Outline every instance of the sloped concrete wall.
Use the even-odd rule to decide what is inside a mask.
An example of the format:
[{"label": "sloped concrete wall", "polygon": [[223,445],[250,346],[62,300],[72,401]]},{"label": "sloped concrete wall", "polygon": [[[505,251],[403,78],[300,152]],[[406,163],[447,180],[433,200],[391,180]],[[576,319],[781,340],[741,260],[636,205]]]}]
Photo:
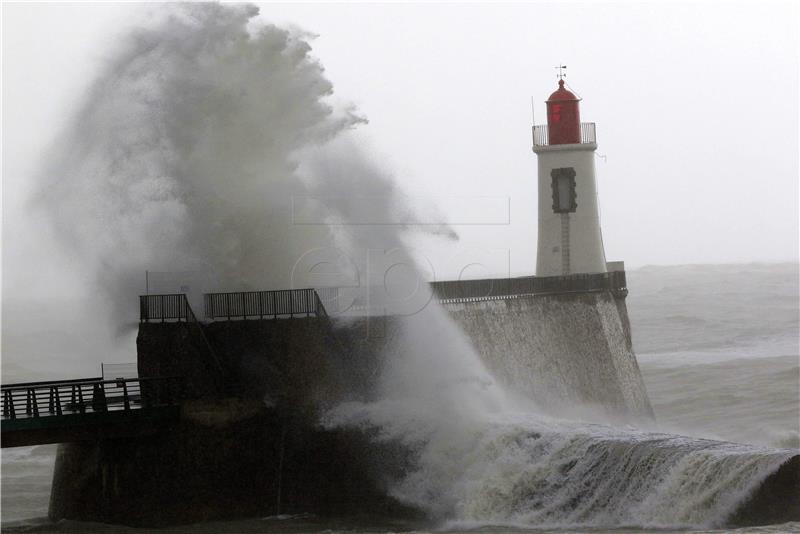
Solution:
[{"label": "sloped concrete wall", "polygon": [[[653,414],[632,346],[630,326],[624,296],[615,296],[611,291],[519,296],[481,300],[442,302],[442,306],[469,339],[495,377],[509,388],[533,400],[553,414],[582,415],[587,407],[621,421],[651,420]],[[403,330],[402,317],[351,318],[337,322],[336,336],[347,349],[348,359],[361,384],[374,384],[387,358],[392,358]]]},{"label": "sloped concrete wall", "polygon": [[632,347],[627,312],[623,298],[616,298],[608,291],[602,292],[530,296],[480,301],[443,303],[449,314],[469,337],[487,365],[499,380],[514,390],[534,400],[540,405],[556,412],[570,412],[577,406],[590,406],[611,415],[636,418],[652,418],[652,410]]}]

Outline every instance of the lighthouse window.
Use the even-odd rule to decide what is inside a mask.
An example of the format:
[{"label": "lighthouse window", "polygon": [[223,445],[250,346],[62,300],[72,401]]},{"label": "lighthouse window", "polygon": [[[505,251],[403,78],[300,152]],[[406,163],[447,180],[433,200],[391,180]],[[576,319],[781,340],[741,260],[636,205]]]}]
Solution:
[{"label": "lighthouse window", "polygon": [[553,199],[553,209],[555,213],[566,213],[575,212],[577,207],[576,198],[576,183],[575,178],[576,174],[574,168],[571,167],[567,168],[559,168],[551,170]]}]

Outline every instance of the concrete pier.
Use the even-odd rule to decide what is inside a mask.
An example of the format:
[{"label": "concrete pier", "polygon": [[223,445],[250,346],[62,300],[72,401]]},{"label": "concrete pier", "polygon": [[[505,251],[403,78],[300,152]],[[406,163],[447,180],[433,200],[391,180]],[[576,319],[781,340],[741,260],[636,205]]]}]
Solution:
[{"label": "concrete pier", "polygon": [[[275,318],[195,322],[190,312],[176,322],[150,322],[155,308],[149,306],[137,338],[139,376],[185,376],[186,394],[177,424],[158,435],[131,439],[108,439],[62,444],[58,450],[49,517],[148,526],[155,526],[283,513],[382,513],[412,516],[415,512],[388,497],[383,482],[402,469],[403,454],[376,454],[375,445],[356,432],[326,431],[319,427],[319,414],[345,400],[372,400],[387,354],[384,350],[404,324],[401,317],[381,317],[381,331],[367,329],[368,318],[337,320],[316,309],[316,300],[301,314]],[[653,416],[633,353],[625,305],[624,274],[603,273],[593,278],[581,274],[560,282],[554,279],[489,281],[493,291],[476,296],[470,293],[487,284],[451,282],[437,288],[445,309],[470,340],[499,381],[557,413],[566,406],[587,405],[629,421]]]}]

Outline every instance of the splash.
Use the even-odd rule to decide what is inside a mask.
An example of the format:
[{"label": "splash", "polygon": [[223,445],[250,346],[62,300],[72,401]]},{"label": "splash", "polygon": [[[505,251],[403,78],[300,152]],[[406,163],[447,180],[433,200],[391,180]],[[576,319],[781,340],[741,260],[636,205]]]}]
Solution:
[{"label": "splash", "polygon": [[127,308],[141,289],[144,270],[194,270],[212,273],[221,288],[289,288],[291,266],[299,252],[314,244],[291,241],[291,197],[308,194],[307,186],[296,176],[298,151],[327,141],[365,120],[350,109],[335,109],[325,100],[333,92],[320,64],[311,56],[308,35],[257,22],[258,9],[250,5],[186,4],[160,7],[154,23],[131,33],[120,45],[94,83],[46,168],[38,201],[50,217],[62,243],[98,281],[120,308]]},{"label": "splash", "polygon": [[[440,521],[444,530],[504,525],[522,528],[716,528],[740,523],[753,524],[797,520],[796,488],[769,479],[797,480],[798,451],[737,444],[591,422],[598,415],[576,402],[558,413],[571,412],[572,419],[555,418],[532,401],[515,397],[497,384],[469,343],[437,306],[431,306],[416,315],[389,320],[382,389],[374,401],[345,403],[327,413],[324,423],[329,428],[341,427],[361,430],[374,439],[381,458],[385,451],[407,450],[403,469],[388,484],[390,495]],[[762,504],[765,500],[784,515],[771,515]]]},{"label": "splash", "polygon": [[[553,419],[541,414],[499,410],[490,417],[455,417],[431,403],[410,413],[402,403],[383,402],[343,405],[329,414],[328,425],[377,430],[376,443],[400,445],[411,453],[406,472],[392,482],[389,492],[398,500],[422,510],[442,523],[444,530],[503,525],[521,528],[719,528],[743,521],[747,524],[798,520],[794,489],[767,482],[779,473],[796,483],[799,456],[796,450],[773,449],[628,429],[617,429],[605,425]],[[758,508],[758,493],[766,491],[770,508],[784,510],[784,516],[775,516]]]}]

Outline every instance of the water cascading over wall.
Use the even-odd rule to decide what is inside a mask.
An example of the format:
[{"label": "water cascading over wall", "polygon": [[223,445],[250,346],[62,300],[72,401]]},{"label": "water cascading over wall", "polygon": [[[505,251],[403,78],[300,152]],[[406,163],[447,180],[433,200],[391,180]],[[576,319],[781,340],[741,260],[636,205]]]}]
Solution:
[{"label": "water cascading over wall", "polygon": [[[633,349],[625,299],[627,294],[624,270],[612,272],[551,277],[535,277],[433,282],[430,297],[438,301],[481,358],[496,380],[508,389],[535,402],[543,412],[555,415],[609,419],[622,423],[652,420],[653,414]],[[351,350],[357,347],[368,347],[374,358],[385,359],[392,354],[392,339],[404,323],[401,317],[425,311],[408,309],[393,313],[389,305],[386,311],[363,312],[364,317],[339,320],[340,336],[348,336],[346,343]],[[430,341],[432,352],[426,357],[437,358],[435,342]],[[464,369],[450,369],[453,376],[463,373]],[[428,351],[429,347],[422,346],[416,350]]]},{"label": "water cascading over wall", "polygon": [[627,311],[623,297],[614,296],[610,291],[517,296],[479,300],[456,299],[442,303],[450,316],[469,337],[496,378],[515,391],[532,399],[546,410],[563,413],[578,407],[593,407],[610,415],[633,419],[652,418],[653,413],[632,347]]}]

